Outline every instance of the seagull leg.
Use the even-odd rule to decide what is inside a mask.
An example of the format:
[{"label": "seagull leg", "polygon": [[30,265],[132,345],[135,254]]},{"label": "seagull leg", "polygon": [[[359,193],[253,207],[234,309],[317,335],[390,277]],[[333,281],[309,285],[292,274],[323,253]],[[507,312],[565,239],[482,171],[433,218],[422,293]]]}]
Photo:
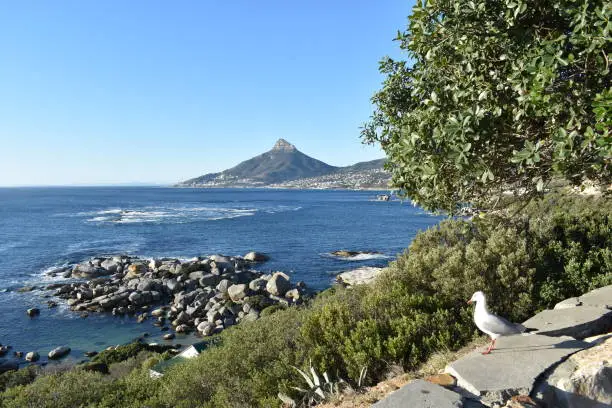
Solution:
[{"label": "seagull leg", "polygon": [[496,339],[492,339],[492,341],[489,345],[488,349],[484,352],[482,352],[483,355],[490,354],[494,347]]}]

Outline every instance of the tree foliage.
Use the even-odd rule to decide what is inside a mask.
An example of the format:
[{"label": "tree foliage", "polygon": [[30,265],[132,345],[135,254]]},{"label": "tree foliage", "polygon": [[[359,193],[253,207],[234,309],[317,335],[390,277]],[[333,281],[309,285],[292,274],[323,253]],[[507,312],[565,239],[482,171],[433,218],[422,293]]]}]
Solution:
[{"label": "tree foliage", "polygon": [[605,185],[610,182],[612,99],[610,68],[612,6],[605,0],[503,0],[431,0],[418,2],[414,8],[406,31],[398,33],[397,40],[408,55],[408,61],[397,61],[386,57],[380,64],[380,71],[387,76],[383,87],[373,98],[376,108],[371,120],[363,127],[362,136],[366,142],[380,143],[389,158],[394,184],[415,202],[428,209],[438,209],[454,212],[461,203],[469,202],[484,208],[490,203],[490,198],[509,188],[527,198],[539,194],[554,176],[558,175],[577,185],[587,181]]}]

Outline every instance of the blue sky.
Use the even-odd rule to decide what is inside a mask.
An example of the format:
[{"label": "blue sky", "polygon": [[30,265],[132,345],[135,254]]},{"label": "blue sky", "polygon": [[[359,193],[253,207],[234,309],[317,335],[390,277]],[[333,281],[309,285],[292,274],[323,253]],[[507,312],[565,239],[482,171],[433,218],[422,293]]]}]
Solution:
[{"label": "blue sky", "polygon": [[0,0],[0,152],[0,186],[136,183],[169,183],[227,168],[271,148],[278,138],[285,138],[307,154],[336,166],[383,157],[381,150],[360,144],[359,128],[372,112],[370,98],[384,79],[378,72],[378,62],[383,55],[400,56],[397,44],[392,41],[398,29],[404,29],[413,1],[331,0],[233,0],[168,1],[154,0],[52,1]]}]

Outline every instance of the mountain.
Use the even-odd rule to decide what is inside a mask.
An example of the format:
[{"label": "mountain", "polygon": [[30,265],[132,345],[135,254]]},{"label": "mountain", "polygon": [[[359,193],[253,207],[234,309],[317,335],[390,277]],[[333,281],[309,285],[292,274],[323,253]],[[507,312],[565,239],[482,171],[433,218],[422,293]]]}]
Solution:
[{"label": "mountain", "polygon": [[309,156],[301,152],[293,145],[283,139],[279,139],[271,150],[243,162],[223,172],[208,174],[181,182],[176,186],[183,187],[255,187],[262,186],[285,187],[316,188],[299,182],[311,180],[305,184],[317,183],[318,179],[328,181],[332,179],[337,181],[346,175],[350,175],[353,181],[355,174],[362,173],[381,172],[385,159],[363,162],[347,167],[340,167],[332,166]]}]

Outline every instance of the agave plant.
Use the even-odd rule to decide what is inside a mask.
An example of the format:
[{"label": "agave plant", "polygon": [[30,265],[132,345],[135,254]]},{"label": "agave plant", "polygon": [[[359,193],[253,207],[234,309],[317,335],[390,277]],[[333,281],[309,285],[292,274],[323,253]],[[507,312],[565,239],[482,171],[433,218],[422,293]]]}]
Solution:
[{"label": "agave plant", "polygon": [[[322,378],[317,373],[311,362],[310,364],[309,374],[297,367],[293,367],[301,376],[305,381],[308,387],[290,387],[302,394],[301,406],[305,406],[309,407],[313,405],[321,402],[335,395],[339,394],[341,385],[345,383],[342,379],[337,382],[331,381],[326,371],[323,373]],[[282,393],[277,394],[286,407],[296,407],[299,405],[292,398]]]}]

